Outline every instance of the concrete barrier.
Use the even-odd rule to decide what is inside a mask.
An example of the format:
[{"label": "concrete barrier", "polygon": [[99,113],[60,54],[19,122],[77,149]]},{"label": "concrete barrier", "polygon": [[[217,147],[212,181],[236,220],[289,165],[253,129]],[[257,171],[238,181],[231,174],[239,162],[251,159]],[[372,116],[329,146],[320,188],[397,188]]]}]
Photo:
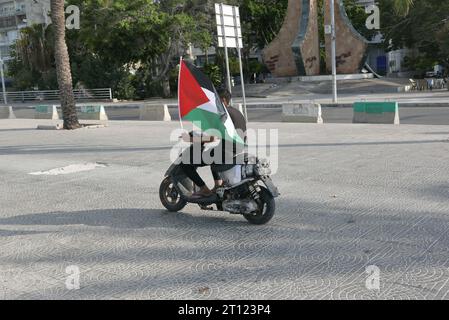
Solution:
[{"label": "concrete barrier", "polygon": [[282,104],[282,122],[312,123],[323,124],[324,122],[322,116],[322,110],[320,104],[312,103],[307,104]]},{"label": "concrete barrier", "polygon": [[11,106],[0,106],[0,119],[14,119],[16,118],[14,114],[13,110]]},{"label": "concrete barrier", "polygon": [[57,106],[55,105],[51,106],[45,105],[40,105],[35,107],[35,119],[42,119],[59,120],[59,116],[57,110]]},{"label": "concrete barrier", "polygon": [[354,115],[353,118],[353,123],[362,123],[385,124],[389,124],[400,125],[399,107],[397,102],[356,102],[353,106]]},{"label": "concrete barrier", "polygon": [[411,85],[405,85],[407,86],[398,87],[397,90],[398,93],[404,93],[413,91],[413,86]]},{"label": "concrete barrier", "polygon": [[81,120],[93,120],[108,121],[108,117],[105,111],[105,109],[103,105],[98,105],[96,106],[80,106],[78,109],[78,118]]},{"label": "concrete barrier", "polygon": [[171,117],[168,109],[168,105],[164,104],[163,106],[159,105],[142,105],[140,108],[140,120],[149,121],[171,121]]}]

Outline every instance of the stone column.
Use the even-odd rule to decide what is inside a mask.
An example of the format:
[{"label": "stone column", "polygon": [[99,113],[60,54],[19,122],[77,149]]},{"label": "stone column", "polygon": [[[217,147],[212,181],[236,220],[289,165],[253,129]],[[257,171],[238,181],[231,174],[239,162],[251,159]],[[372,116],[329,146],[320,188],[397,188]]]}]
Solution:
[{"label": "stone column", "polygon": [[283,77],[302,75],[314,75],[319,74],[319,43],[316,0],[289,0],[286,17],[278,35],[264,50],[263,55],[265,63],[274,76]]},{"label": "stone column", "polygon": [[319,41],[318,18],[318,9],[317,0],[305,1],[303,0],[303,10],[302,19],[300,23],[299,33],[296,38],[292,46],[299,75],[304,75],[311,76],[320,74],[320,52]]},{"label": "stone column", "polygon": [[[339,74],[349,74],[360,73],[362,67],[366,59],[366,52],[368,45],[368,41],[359,33],[355,30],[346,13],[342,0],[335,0],[335,12],[336,34],[336,50],[337,72]],[[326,55],[326,69],[330,74],[332,65],[331,58],[331,35],[325,35]],[[330,12],[330,0],[326,0],[325,13],[325,25],[331,25]]]}]

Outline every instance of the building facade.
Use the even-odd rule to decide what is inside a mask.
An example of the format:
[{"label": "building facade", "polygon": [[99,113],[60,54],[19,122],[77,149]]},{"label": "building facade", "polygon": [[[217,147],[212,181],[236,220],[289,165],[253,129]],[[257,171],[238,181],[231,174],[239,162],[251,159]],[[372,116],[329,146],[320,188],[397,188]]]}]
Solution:
[{"label": "building facade", "polygon": [[49,24],[50,22],[49,14],[50,6],[50,0],[0,0],[0,57],[4,60],[8,60],[10,56],[10,47],[18,38],[22,28],[36,24]]}]

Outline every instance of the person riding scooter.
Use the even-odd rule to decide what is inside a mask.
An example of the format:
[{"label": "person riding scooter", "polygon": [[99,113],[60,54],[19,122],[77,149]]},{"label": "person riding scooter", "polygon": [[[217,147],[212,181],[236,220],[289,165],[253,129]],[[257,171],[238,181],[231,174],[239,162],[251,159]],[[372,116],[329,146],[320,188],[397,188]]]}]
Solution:
[{"label": "person riding scooter", "polygon": [[[243,152],[243,147],[221,139],[219,145],[208,153],[213,157],[215,152],[220,152],[222,156],[222,160],[221,163],[206,163],[204,160],[204,154],[205,144],[216,142],[218,138],[211,136],[203,136],[197,137],[192,133],[183,135],[183,140],[193,144],[192,146],[185,151],[189,153],[188,159],[189,159],[188,163],[182,162],[181,167],[184,172],[195,184],[199,189],[199,191],[193,194],[191,198],[204,198],[212,196],[218,188],[222,186],[223,182],[218,173],[212,166],[211,169],[215,184],[214,188],[210,190],[204,181],[197,172],[198,167],[203,167],[211,165],[217,165],[228,164],[229,160],[234,161],[235,157]],[[234,108],[230,107],[231,95],[227,89],[221,89],[218,93],[223,104],[227,109],[228,113],[232,120],[235,128],[240,137],[244,141],[246,141],[246,120],[240,111]],[[195,162],[194,160],[201,160]]]}]

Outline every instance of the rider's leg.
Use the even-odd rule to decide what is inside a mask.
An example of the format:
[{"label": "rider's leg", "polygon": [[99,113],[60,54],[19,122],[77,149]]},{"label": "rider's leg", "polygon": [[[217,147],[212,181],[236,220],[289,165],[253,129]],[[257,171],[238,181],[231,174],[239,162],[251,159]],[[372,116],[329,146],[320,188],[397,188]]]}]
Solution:
[{"label": "rider's leg", "polygon": [[222,158],[221,146],[219,146],[211,150],[210,154],[214,161],[211,165],[211,171],[214,181],[214,187],[211,191],[215,193],[217,189],[223,185],[223,181],[215,167],[219,165],[223,164],[222,159],[216,159],[215,157],[217,156],[221,158]]},{"label": "rider's leg", "polygon": [[223,185],[223,181],[220,176],[218,172],[215,169],[214,171],[214,166],[211,166],[211,170],[214,180],[214,184],[215,182],[214,189],[213,187],[212,192],[214,192]]},{"label": "rider's leg", "polygon": [[202,178],[199,175],[197,171],[197,166],[186,164],[181,164],[181,168],[186,175],[191,180],[200,188],[204,187],[206,185]]},{"label": "rider's leg", "polygon": [[181,167],[183,171],[187,176],[189,178],[200,188],[199,192],[194,193],[193,197],[194,196],[208,196],[212,193],[198,173],[197,168],[198,166],[187,164],[181,164]]}]

